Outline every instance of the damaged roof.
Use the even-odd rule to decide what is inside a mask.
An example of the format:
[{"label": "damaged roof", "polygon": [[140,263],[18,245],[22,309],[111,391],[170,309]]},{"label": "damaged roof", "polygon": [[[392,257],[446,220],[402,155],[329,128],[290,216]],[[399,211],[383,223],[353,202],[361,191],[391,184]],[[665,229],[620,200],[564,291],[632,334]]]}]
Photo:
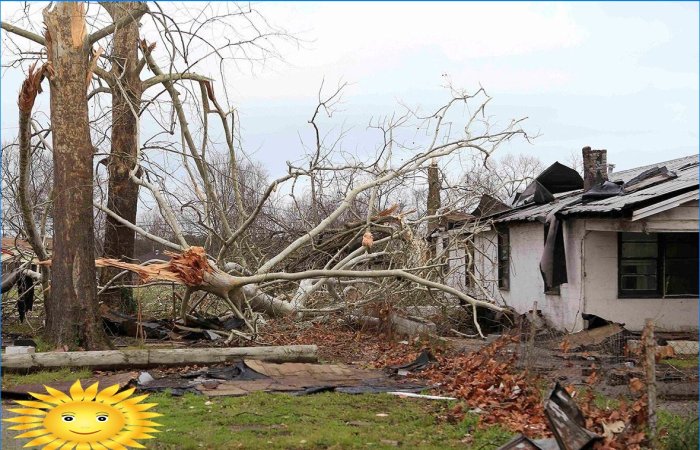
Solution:
[{"label": "damaged roof", "polygon": [[566,217],[577,216],[611,216],[616,217],[625,216],[633,210],[683,194],[690,195],[698,190],[698,154],[609,174],[609,180],[621,185],[655,168],[666,168],[672,177],[659,177],[655,179],[650,176],[648,185],[641,187],[632,192],[626,192],[605,198],[588,201],[584,201],[582,189],[554,194],[554,200],[543,204],[530,203],[517,206],[509,211],[493,214],[488,217],[497,223],[519,221],[544,221],[547,215],[553,212],[560,216]]}]

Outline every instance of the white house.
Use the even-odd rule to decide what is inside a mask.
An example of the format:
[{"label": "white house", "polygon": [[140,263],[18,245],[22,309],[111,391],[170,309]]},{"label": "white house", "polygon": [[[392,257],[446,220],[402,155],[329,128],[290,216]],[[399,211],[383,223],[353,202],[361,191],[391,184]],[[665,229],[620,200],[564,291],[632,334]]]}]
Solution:
[{"label": "white house", "polygon": [[[448,224],[442,232],[439,247],[448,239],[452,240],[449,261],[448,283],[481,298],[489,297],[522,313],[532,310],[534,303],[551,325],[561,330],[578,331],[584,327],[582,312],[625,324],[632,331],[642,330],[645,318],[654,318],[658,327],[666,331],[693,331],[698,329],[698,156],[694,155],[648,166],[608,174],[605,150],[591,150],[587,146],[584,150],[584,180],[575,171],[557,163],[543,172],[512,204],[476,212],[469,218]],[[475,283],[469,272],[480,282]]]}]

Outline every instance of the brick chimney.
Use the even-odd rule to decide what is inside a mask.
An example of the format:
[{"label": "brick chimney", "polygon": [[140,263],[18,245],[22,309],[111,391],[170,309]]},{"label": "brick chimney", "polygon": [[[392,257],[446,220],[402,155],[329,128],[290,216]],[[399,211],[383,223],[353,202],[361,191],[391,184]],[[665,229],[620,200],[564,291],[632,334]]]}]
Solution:
[{"label": "brick chimney", "polygon": [[608,180],[607,150],[603,149],[598,150],[594,150],[587,146],[582,149],[582,153],[584,177],[584,191],[587,191],[596,184],[597,178],[599,173],[603,180]]}]

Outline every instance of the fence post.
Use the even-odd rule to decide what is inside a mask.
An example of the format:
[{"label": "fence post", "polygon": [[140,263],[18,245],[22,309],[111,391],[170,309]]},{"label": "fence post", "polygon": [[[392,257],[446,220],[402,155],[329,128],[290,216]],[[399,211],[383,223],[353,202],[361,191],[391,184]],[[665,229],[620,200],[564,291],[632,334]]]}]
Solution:
[{"label": "fence post", "polygon": [[537,332],[537,301],[534,301],[531,314],[529,320],[529,332],[527,344],[526,370],[531,371],[534,365],[535,356],[534,353],[535,339]]},{"label": "fence post", "polygon": [[653,319],[646,319],[643,335],[643,340],[645,360],[645,369],[647,393],[648,411],[648,422],[650,439],[653,443],[656,437],[656,375],[655,366],[656,348],[654,334],[654,323]]}]

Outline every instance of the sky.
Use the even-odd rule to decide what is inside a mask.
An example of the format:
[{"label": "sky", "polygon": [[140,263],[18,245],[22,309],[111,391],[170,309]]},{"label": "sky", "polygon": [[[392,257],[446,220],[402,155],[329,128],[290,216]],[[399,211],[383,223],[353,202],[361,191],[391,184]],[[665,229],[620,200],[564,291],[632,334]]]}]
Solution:
[{"label": "sky", "polygon": [[[283,27],[302,41],[300,46],[284,44],[278,47],[283,59],[249,70],[232,67],[227,73],[228,96],[240,114],[243,148],[250,158],[263,163],[273,177],[285,172],[285,161],[300,159],[310,134],[309,122],[321,83],[332,87],[343,81],[349,83],[341,109],[330,119],[324,119],[324,126],[354,129],[344,143],[344,148],[369,149],[377,145],[377,136],[366,129],[369,120],[400,110],[402,104],[430,109],[448,99],[443,85],[448,78],[454,86],[471,90],[483,86],[492,98],[490,113],[501,122],[528,116],[523,128],[537,137],[532,143],[517,140],[501,152],[534,154],[548,164],[558,160],[565,163],[584,146],[608,149],[608,160],[619,170],[698,153],[699,94],[698,89],[698,3],[650,2],[595,3],[417,2],[264,2],[253,5],[272,23]],[[16,69],[2,70],[2,129],[4,141],[16,130],[16,97],[23,75]],[[10,17],[19,5],[2,3],[2,18]],[[221,76],[214,68],[210,76]]]}]

